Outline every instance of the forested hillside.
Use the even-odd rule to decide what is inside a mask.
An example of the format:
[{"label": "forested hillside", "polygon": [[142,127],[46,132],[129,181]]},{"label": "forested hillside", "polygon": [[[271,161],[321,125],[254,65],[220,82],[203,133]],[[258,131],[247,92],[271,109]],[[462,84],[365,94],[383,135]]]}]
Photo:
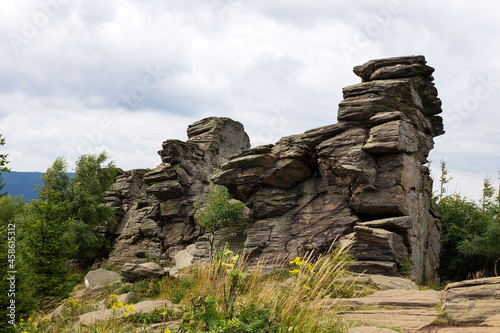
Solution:
[{"label": "forested hillside", "polygon": [[43,172],[18,172],[12,171],[9,173],[3,173],[2,175],[5,185],[3,191],[8,193],[9,195],[14,196],[22,195],[24,200],[27,201],[37,198],[37,192],[34,187],[42,183],[41,177]]}]

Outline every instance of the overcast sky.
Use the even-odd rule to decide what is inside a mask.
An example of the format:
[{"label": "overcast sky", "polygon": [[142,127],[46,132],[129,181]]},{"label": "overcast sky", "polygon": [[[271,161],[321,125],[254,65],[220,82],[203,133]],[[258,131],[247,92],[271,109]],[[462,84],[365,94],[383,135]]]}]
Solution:
[{"label": "overcast sky", "polygon": [[497,185],[497,171],[500,167],[500,31],[500,3],[493,1],[422,1],[226,0],[75,0],[1,1],[0,7],[0,132],[8,142],[2,149],[9,154],[10,166],[14,171],[45,171],[57,156],[65,156],[72,166],[78,155],[106,150],[120,168],[154,168],[161,161],[157,153],[165,139],[175,138],[185,140],[187,125],[206,116],[226,116],[243,123],[253,146],[275,142],[282,136],[301,133],[312,128],[335,123],[342,87],[361,82],[352,72],[353,66],[378,58],[424,54],[429,65],[435,68],[435,83],[443,102],[445,135],[436,139],[436,145],[430,157],[437,174],[440,158],[446,159],[453,180],[448,187],[474,199],[480,198],[483,178],[489,173]]}]

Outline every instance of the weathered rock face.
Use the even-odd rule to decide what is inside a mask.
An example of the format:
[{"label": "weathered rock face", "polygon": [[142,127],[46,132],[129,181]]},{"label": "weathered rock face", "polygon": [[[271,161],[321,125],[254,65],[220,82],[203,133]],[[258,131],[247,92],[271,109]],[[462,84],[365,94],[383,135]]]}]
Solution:
[{"label": "weathered rock face", "polygon": [[433,147],[433,137],[444,133],[441,117],[437,116],[441,111],[441,104],[431,76],[434,69],[428,66],[423,55],[370,61],[353,69],[363,82],[343,89],[344,100],[339,104],[338,123],[280,139],[277,143],[245,150],[222,166],[222,171],[214,181],[227,187],[233,197],[244,202],[249,209],[253,224],[247,232],[245,249],[253,257],[274,260],[278,257],[299,256],[310,250],[325,252],[339,237],[352,243],[351,254],[358,259],[353,270],[392,275],[398,272],[398,264],[412,263],[414,276],[422,282],[434,281],[437,276],[440,248],[440,224],[436,206],[431,200],[432,184],[428,168],[424,165],[429,152]]},{"label": "weathered rock face", "polygon": [[249,148],[249,139],[241,124],[228,118],[210,117],[197,122],[188,127],[188,140],[184,142],[179,140],[168,140],[163,143],[163,149],[158,152],[163,162],[153,170],[133,170],[124,172],[119,176],[111,191],[107,192],[105,198],[109,204],[116,209],[116,224],[106,231],[113,234],[115,238],[113,248],[108,259],[109,263],[121,266],[126,263],[141,264],[153,260],[159,260],[164,263],[172,260],[177,252],[195,241],[201,234],[193,219],[195,202],[209,191],[210,177],[221,163],[227,162],[231,156]]}]

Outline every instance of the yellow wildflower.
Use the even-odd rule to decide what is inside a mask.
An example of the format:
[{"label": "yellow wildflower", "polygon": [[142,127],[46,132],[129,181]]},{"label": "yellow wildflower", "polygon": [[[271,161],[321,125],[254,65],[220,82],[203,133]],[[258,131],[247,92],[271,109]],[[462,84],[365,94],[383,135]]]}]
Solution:
[{"label": "yellow wildflower", "polygon": [[300,273],[300,269],[296,269],[294,270],[289,270],[289,273],[292,275],[296,275]]},{"label": "yellow wildflower", "polygon": [[302,264],[302,262],[301,257],[296,257],[295,259],[289,262],[289,265],[293,266],[291,265],[301,266]]}]

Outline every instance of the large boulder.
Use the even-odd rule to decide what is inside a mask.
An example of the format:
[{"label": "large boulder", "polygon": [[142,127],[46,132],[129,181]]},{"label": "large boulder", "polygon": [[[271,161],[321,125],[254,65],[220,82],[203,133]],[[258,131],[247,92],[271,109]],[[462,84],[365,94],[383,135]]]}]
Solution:
[{"label": "large boulder", "polygon": [[165,271],[161,266],[153,262],[149,262],[145,263],[139,264],[130,263],[124,264],[121,270],[122,279],[126,281],[134,282],[145,279],[154,278],[160,278],[167,273]]},{"label": "large boulder", "polygon": [[93,270],[89,272],[85,275],[84,282],[86,287],[92,290],[99,289],[111,284],[116,283],[121,281],[121,277],[118,273],[100,268],[99,269]]}]

